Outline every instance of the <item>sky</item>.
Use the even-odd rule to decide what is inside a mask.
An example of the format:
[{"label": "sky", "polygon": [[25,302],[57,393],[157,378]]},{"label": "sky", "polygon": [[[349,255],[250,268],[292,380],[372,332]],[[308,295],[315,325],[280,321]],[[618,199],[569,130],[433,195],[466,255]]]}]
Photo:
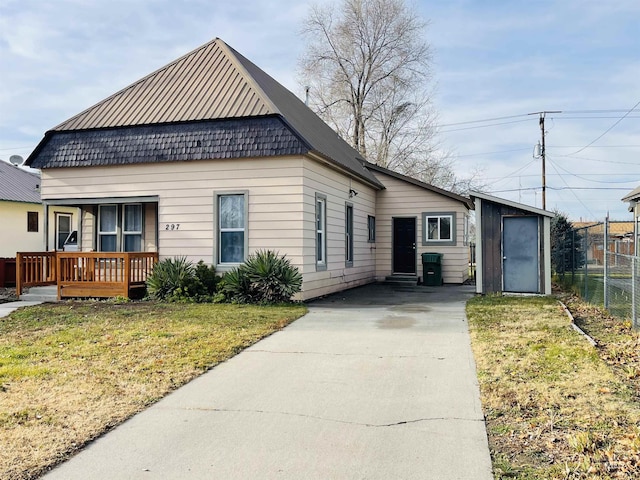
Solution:
[{"label": "sky", "polygon": [[[636,0],[509,0],[420,0],[410,3],[429,24],[424,35],[433,52],[433,104],[437,114],[438,144],[449,154],[457,174],[463,177],[475,172],[486,193],[542,208],[542,158],[534,158],[534,147],[541,138],[538,112],[562,112],[545,114],[546,210],[558,210],[574,221],[602,221],[608,213],[612,220],[633,220],[621,198],[640,184],[640,2]],[[0,0],[0,159],[7,161],[13,154],[27,158],[47,130],[186,53],[218,36],[302,98],[304,89],[297,81],[298,61],[305,47],[299,30],[311,3],[301,0]]]}]

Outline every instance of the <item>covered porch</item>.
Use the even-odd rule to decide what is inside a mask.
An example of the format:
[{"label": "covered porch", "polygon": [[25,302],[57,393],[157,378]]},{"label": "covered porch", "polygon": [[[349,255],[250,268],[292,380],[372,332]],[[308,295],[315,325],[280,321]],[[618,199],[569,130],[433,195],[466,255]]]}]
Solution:
[{"label": "covered porch", "polygon": [[104,298],[120,296],[130,298],[139,298],[144,296],[146,281],[158,259],[158,252],[18,252],[16,259],[16,294],[20,297],[26,288],[41,286],[57,286],[57,299],[91,297]]}]

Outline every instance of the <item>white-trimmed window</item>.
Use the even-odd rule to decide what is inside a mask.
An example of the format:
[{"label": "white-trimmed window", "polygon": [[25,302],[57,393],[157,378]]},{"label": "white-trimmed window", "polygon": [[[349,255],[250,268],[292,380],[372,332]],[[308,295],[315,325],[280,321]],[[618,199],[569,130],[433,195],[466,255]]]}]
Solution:
[{"label": "white-trimmed window", "polygon": [[433,244],[446,245],[456,245],[456,212],[437,212],[435,213],[423,213],[423,245]]},{"label": "white-trimmed window", "polygon": [[246,237],[247,205],[245,193],[237,193],[232,194],[222,194],[217,196],[218,230],[218,264],[238,264],[244,262],[247,248]]},{"label": "white-trimmed window", "polygon": [[368,242],[371,243],[375,243],[376,239],[376,228],[375,217],[370,215],[368,217]]},{"label": "white-trimmed window", "polygon": [[116,252],[120,251],[129,252],[143,251],[143,208],[142,204],[107,204],[98,206],[98,212],[97,250],[103,252]]},{"label": "white-trimmed window", "polygon": [[326,257],[327,253],[326,244],[326,197],[320,194],[316,194],[315,222],[316,236],[316,266],[317,270],[324,270],[327,266],[327,261]]},{"label": "white-trimmed window", "polygon": [[354,241],[353,237],[354,233],[353,223],[353,205],[348,203],[345,206],[345,265],[349,267],[353,266],[354,254]]}]

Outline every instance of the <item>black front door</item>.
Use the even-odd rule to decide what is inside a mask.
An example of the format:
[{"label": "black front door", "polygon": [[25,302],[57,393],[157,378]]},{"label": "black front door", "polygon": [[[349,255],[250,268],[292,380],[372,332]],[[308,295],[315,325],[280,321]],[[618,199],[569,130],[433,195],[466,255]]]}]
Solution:
[{"label": "black front door", "polygon": [[393,218],[393,273],[412,274],[416,274],[416,218]]}]

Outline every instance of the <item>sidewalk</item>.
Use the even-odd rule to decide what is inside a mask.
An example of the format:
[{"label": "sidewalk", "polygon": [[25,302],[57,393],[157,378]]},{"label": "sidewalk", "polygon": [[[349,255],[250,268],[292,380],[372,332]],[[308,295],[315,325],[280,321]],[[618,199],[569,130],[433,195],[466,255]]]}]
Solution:
[{"label": "sidewalk", "polygon": [[337,479],[381,479],[492,480],[491,465],[464,308],[472,291],[469,287],[395,288],[383,285],[373,285],[346,292],[310,304],[309,314],[208,372],[89,445],[85,450],[47,475],[47,479]]},{"label": "sidewalk", "polygon": [[15,302],[0,303],[0,318],[6,317],[11,313],[19,308],[29,306],[38,305],[43,302],[37,301],[13,301]]}]

